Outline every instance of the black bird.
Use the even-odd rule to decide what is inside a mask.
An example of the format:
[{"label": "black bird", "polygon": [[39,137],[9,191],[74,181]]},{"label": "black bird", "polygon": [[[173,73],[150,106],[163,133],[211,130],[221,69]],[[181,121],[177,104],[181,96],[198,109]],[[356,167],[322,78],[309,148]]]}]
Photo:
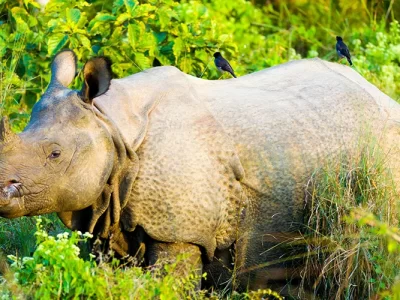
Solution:
[{"label": "black bird", "polygon": [[215,57],[214,62],[219,71],[224,72],[228,72],[235,78],[237,78],[231,66],[228,61],[224,58],[222,56],[220,52],[216,52],[213,56]]},{"label": "black bird", "polygon": [[347,58],[348,63],[349,61],[350,66],[352,66],[351,56],[349,50],[347,46],[343,41],[342,37],[338,36],[336,36],[337,43],[336,44],[336,50],[338,54],[340,59]]}]

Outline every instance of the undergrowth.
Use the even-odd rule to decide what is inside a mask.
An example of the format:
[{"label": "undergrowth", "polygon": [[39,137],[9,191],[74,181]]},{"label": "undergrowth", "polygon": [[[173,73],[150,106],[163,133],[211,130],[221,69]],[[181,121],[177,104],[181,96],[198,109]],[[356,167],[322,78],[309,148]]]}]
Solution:
[{"label": "undergrowth", "polygon": [[350,157],[344,156],[328,163],[314,174],[309,183],[306,197],[309,214],[306,218],[307,222],[307,228],[305,236],[308,252],[304,274],[303,285],[313,289],[315,294],[325,299],[370,299],[386,293],[391,289],[400,273],[399,240],[393,239],[397,237],[399,217],[397,209],[398,201],[395,187],[391,175],[388,171],[387,158],[378,145],[373,144],[362,149]]},{"label": "undergrowth", "polygon": [[[39,216],[36,220],[36,248],[31,256],[24,256],[8,255],[10,266],[4,260],[4,256],[0,261],[1,280],[0,297],[4,299],[18,298],[23,299],[128,299],[220,299],[218,292],[199,290],[196,287],[198,283],[206,274],[199,274],[198,270],[192,270],[187,274],[180,272],[182,264],[186,264],[187,254],[179,255],[174,263],[166,263],[160,262],[146,269],[137,266],[125,265],[119,260],[111,257],[111,262],[95,259],[94,254],[89,254],[88,259],[82,258],[81,251],[77,244],[84,243],[93,236],[89,233],[73,232],[58,233],[56,236],[47,234],[45,220]],[[284,299],[275,292],[269,289],[241,293],[234,293],[227,297],[231,299],[243,300],[250,299]]]}]

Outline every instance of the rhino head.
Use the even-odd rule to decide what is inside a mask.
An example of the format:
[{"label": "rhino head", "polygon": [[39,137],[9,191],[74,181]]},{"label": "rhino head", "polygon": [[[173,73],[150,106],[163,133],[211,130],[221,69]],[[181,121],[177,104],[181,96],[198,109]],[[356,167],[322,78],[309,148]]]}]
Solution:
[{"label": "rhino head", "polygon": [[22,133],[17,135],[11,131],[7,117],[3,118],[0,125],[0,216],[11,218],[57,212],[71,212],[81,210],[93,205],[101,195],[113,169],[113,157],[115,149],[111,136],[105,125],[96,118],[92,102],[94,98],[104,93],[108,90],[111,79],[110,62],[104,58],[96,58],[87,62],[83,71],[85,80],[82,89],[78,91],[68,89],[68,85],[72,82],[76,74],[76,57],[72,51],[67,50],[59,53],[54,59],[51,66],[51,81],[46,91],[38,102],[34,105],[30,121]]}]

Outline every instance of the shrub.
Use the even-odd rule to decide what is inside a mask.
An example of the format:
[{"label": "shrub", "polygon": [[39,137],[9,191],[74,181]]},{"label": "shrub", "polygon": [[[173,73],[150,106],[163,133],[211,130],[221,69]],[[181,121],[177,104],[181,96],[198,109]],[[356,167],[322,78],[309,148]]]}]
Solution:
[{"label": "shrub", "polygon": [[[0,77],[0,88],[1,94],[0,115],[10,115],[14,130],[19,131],[24,128],[33,105],[44,91],[50,79],[49,66],[51,59],[60,49],[68,47],[75,51],[81,64],[94,55],[108,55],[113,62],[113,71],[117,77],[123,77],[151,67],[156,59],[163,65],[173,65],[194,76],[216,80],[219,76],[213,64],[213,52],[220,50],[227,57],[238,75],[243,75],[294,59],[319,56],[326,59],[336,60],[335,35],[343,35],[352,52],[357,70],[395,99],[399,98],[398,72],[399,26],[394,21],[387,32],[385,19],[381,22],[377,17],[369,18],[372,13],[363,5],[356,6],[362,13],[351,17],[353,27],[350,33],[341,26],[342,13],[353,11],[355,7],[328,5],[325,0],[311,7],[301,2],[289,6],[282,2],[279,6],[269,4],[259,8],[248,1],[210,0],[206,1],[186,0],[181,1],[167,0],[158,1],[154,0],[141,1],[127,0],[102,1],[68,0],[51,0],[43,10],[35,0],[12,1],[0,1]],[[329,17],[326,23],[321,24],[327,13]],[[81,85],[78,79],[73,86]]]},{"label": "shrub", "polygon": [[89,260],[85,260],[80,257],[79,242],[84,242],[93,236],[87,233],[83,234],[79,232],[67,232],[58,234],[57,237],[50,236],[43,228],[42,219],[37,217],[36,230],[36,249],[32,257],[17,257],[13,255],[8,256],[11,261],[11,274],[6,275],[7,280],[3,284],[3,295],[16,296],[16,292],[22,297],[33,296],[37,299],[73,299],[90,298],[145,299],[180,299],[190,295],[199,299],[205,296],[200,292],[195,292],[195,287],[200,278],[194,271],[186,276],[177,276],[175,271],[178,265],[186,259],[185,255],[179,256],[174,264],[154,266],[152,271],[136,267],[125,268],[116,258],[111,264],[102,263],[97,264],[91,255]]}]

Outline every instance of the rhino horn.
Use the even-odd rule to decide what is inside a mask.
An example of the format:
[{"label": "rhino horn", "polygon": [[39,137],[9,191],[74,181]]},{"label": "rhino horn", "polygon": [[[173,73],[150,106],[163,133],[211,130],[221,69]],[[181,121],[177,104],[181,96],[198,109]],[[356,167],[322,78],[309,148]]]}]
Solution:
[{"label": "rhino horn", "polygon": [[8,119],[6,116],[2,118],[0,124],[0,142],[9,142],[17,138],[18,137],[11,129]]},{"label": "rhino horn", "polygon": [[60,52],[55,56],[51,65],[51,79],[50,86],[57,85],[61,85],[64,87],[68,87],[74,79],[76,75],[77,67],[77,61],[75,53],[71,50],[68,49]]},{"label": "rhino horn", "polygon": [[84,83],[80,93],[82,100],[87,103],[91,103],[94,98],[99,96],[105,93],[109,88],[112,76],[111,65],[111,61],[106,57],[97,57],[88,61],[85,65],[83,70],[84,76]]}]

